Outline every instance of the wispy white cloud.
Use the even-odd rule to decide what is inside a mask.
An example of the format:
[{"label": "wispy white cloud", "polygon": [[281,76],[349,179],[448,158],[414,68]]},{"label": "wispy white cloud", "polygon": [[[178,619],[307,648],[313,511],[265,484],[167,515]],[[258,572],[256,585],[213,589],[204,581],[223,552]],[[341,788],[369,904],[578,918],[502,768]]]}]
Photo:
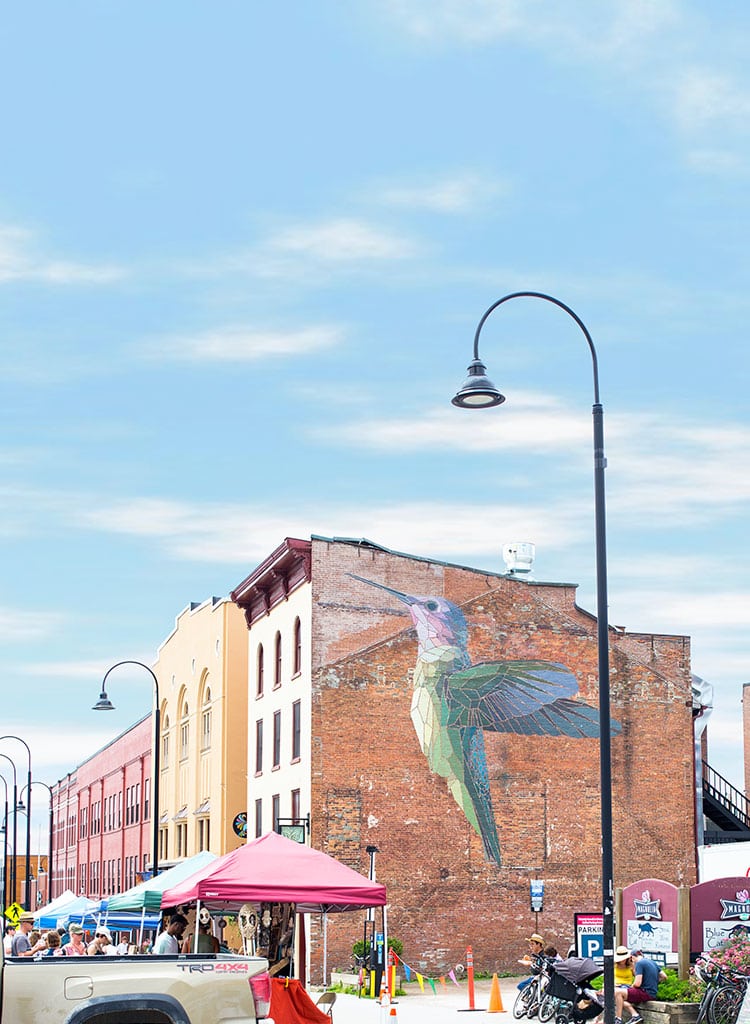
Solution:
[{"label": "wispy white cloud", "polygon": [[285,331],[261,330],[238,326],[228,326],[198,333],[155,338],[138,346],[138,350],[152,359],[174,361],[215,363],[247,362],[270,357],[278,357],[311,353],[340,344],[344,336],[344,328],[327,325],[321,325]]},{"label": "wispy white cloud", "polygon": [[544,450],[549,451],[567,449],[578,444],[583,446],[591,433],[591,427],[580,414],[570,415],[556,399],[540,393],[515,392],[512,406],[504,407],[502,418],[479,414],[473,415],[447,408],[430,409],[419,415],[407,417],[362,419],[328,428],[315,429],[314,435],[332,442],[385,451],[409,451],[450,449],[472,451]]},{"label": "wispy white cloud", "polygon": [[729,631],[739,628],[744,630],[748,620],[747,610],[750,606],[750,589],[744,588],[733,589],[722,583],[712,584],[710,579],[704,579],[689,592],[672,581],[666,582],[658,574],[658,560],[654,564],[656,571],[648,583],[642,582],[640,586],[631,586],[627,591],[627,606],[623,600],[619,601],[621,612],[629,609],[632,614],[642,617],[644,608],[658,608],[659,619],[663,622],[682,623],[681,629],[687,632],[708,627]]},{"label": "wispy white cloud", "polygon": [[291,277],[297,285],[329,281],[333,275],[344,277],[375,273],[391,267],[394,261],[405,263],[425,254],[427,246],[403,232],[357,217],[335,217],[311,222],[290,223],[270,231],[253,245],[230,252],[200,264],[184,265],[181,270],[186,274],[203,277],[251,276],[269,280],[282,280],[285,286]]},{"label": "wispy white cloud", "polygon": [[428,41],[444,39],[472,43],[480,43],[518,31],[527,23],[527,8],[537,6],[532,0],[524,4],[521,0],[387,0],[385,7],[394,19],[404,26],[406,31],[416,37]]},{"label": "wispy white cloud", "polygon": [[741,129],[746,133],[748,117],[750,113],[750,90],[727,73],[709,69],[692,68],[683,73],[675,85],[675,112],[683,131],[689,134],[709,128],[723,127],[734,130]]},{"label": "wispy white cloud", "polygon": [[135,498],[101,505],[94,510],[82,500],[73,514],[80,525],[100,531],[156,539],[170,557],[199,561],[215,561],[238,565],[263,558],[283,535],[308,536],[311,531],[334,535],[373,536],[387,546],[426,554],[439,549],[469,558],[497,544],[497,529],[511,537],[532,532],[538,543],[553,547],[569,544],[587,534],[580,508],[570,504],[550,515],[544,502],[475,505],[428,502],[323,506],[307,506],[296,501],[293,507],[251,507],[246,504],[192,504],[173,501]]},{"label": "wispy white cloud", "polygon": [[112,657],[100,660],[70,661],[25,661],[21,664],[13,667],[13,674],[45,678],[84,680],[91,678],[99,681],[113,662]]},{"label": "wispy white cloud", "polygon": [[52,615],[45,611],[24,611],[6,607],[0,607],[0,642],[16,642],[20,643],[37,640],[50,634],[62,620],[62,616]]},{"label": "wispy white cloud", "polygon": [[291,226],[278,231],[267,243],[269,250],[284,255],[303,257],[330,264],[399,260],[416,256],[420,250],[416,242],[405,236],[379,227],[365,221],[351,218],[341,218],[315,224]]},{"label": "wispy white cloud", "polygon": [[385,7],[393,21],[415,38],[423,42],[486,46],[503,38],[514,38],[535,46],[557,47],[560,59],[579,58],[583,55],[611,59],[615,56],[630,62],[635,54],[641,54],[660,40],[665,32],[675,29],[681,22],[679,5],[668,0],[655,4],[645,0],[617,0],[604,4],[594,0],[580,0],[575,9],[557,11],[541,0],[387,0]]},{"label": "wispy white cloud", "polygon": [[122,268],[110,265],[89,265],[50,257],[36,250],[35,244],[36,240],[30,231],[17,227],[0,225],[0,282],[36,281],[53,285],[96,285],[109,283],[125,276]]},{"label": "wispy white cloud", "polygon": [[[617,473],[610,474],[615,516],[647,515],[652,523],[671,524],[703,521],[722,512],[735,513],[750,501],[750,428],[729,424],[705,429],[649,415],[609,416],[607,423],[607,458]],[[358,420],[316,433],[330,442],[374,449],[385,452],[456,450],[471,452],[503,451],[524,454],[532,452],[578,462],[591,442],[591,426],[578,410],[572,413],[557,400],[545,394],[515,392],[513,404],[503,407],[502,415],[470,415],[436,408],[418,416]]]},{"label": "wispy white cloud", "polygon": [[500,196],[509,195],[511,190],[507,182],[489,179],[468,171],[457,175],[436,180],[408,185],[391,185],[382,187],[375,197],[387,205],[417,210],[425,210],[449,214],[460,214],[483,208],[491,201]]},{"label": "wispy white cloud", "polygon": [[[388,0],[385,8],[394,23],[421,45],[485,47],[507,39],[546,53],[554,63],[582,63],[610,75],[628,76],[629,87],[651,98],[656,109],[673,123],[684,139],[686,164],[705,172],[728,173],[742,163],[738,148],[747,137],[750,90],[743,68],[744,58],[732,61],[731,53],[735,41],[728,21],[723,45],[715,19],[708,28],[699,14],[676,0],[654,3],[649,0],[613,0],[605,4],[592,0],[584,0],[561,14],[538,0]],[[695,55],[705,51],[708,31],[714,44],[715,62],[696,63]]]},{"label": "wispy white cloud", "polygon": [[689,166],[699,172],[714,175],[734,176],[739,174],[747,175],[748,169],[744,157],[738,152],[727,149],[698,147],[688,150],[686,158]]}]

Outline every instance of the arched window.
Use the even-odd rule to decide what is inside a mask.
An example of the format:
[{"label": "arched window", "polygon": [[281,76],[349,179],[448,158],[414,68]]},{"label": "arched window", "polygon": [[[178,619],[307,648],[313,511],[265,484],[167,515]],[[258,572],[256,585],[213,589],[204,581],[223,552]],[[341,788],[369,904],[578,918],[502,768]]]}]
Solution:
[{"label": "arched window", "polygon": [[183,760],[189,756],[189,707],[186,700],[183,705],[180,723],[180,759]]},{"label": "arched window", "polygon": [[209,750],[211,746],[212,715],[211,702],[211,691],[209,686],[206,686],[204,693],[201,720],[201,750]]},{"label": "arched window", "polygon": [[256,697],[263,697],[264,679],[264,654],[263,645],[259,644],[257,649],[256,664]]},{"label": "arched window", "polygon": [[161,762],[160,769],[163,770],[169,766],[170,744],[170,735],[169,737],[170,722],[168,714],[164,714],[161,723]]},{"label": "arched window", "polygon": [[293,661],[293,674],[296,675],[300,673],[302,669],[302,636],[300,619],[296,618],[294,625],[294,633],[293,646],[294,650]]},{"label": "arched window", "polygon": [[275,651],[274,674],[274,688],[277,688],[281,686],[282,661],[282,642],[281,633],[277,631],[275,638]]}]

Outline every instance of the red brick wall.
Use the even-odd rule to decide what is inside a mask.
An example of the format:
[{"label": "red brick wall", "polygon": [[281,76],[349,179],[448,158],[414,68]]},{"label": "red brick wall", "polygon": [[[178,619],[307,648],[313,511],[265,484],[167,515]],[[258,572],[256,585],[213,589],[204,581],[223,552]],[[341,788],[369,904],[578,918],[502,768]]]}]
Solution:
[{"label": "red brick wall", "polygon": [[[378,845],[377,876],[388,887],[389,931],[404,942],[403,960],[418,970],[437,974],[464,960],[466,947],[472,945],[478,970],[512,969],[530,931],[540,930],[563,951],[572,940],[573,913],[601,908],[598,741],[485,732],[493,804],[503,856],[502,868],[484,858],[482,843],[449,793],[445,780],[431,773],[410,720],[413,669],[417,658],[417,640],[405,604],[346,575],[349,571],[408,593],[444,596],[462,607],[468,621],[471,662],[536,658],[565,663],[578,677],[581,700],[597,705],[596,621],[575,606],[575,587],[522,582],[343,544],[313,543],[313,844],[367,875],[367,844]],[[688,639],[612,633],[611,707],[623,730],[612,742],[614,814],[615,886],[621,887],[642,877],[661,877],[678,885],[695,882],[692,741]],[[362,913],[330,919],[328,968],[348,966],[352,943],[362,935]],[[545,910],[536,920],[529,907],[529,879],[545,879]],[[313,981],[321,953],[313,949]]]},{"label": "red brick wall", "polygon": [[[119,868],[120,890],[125,890],[125,860],[134,856],[138,858],[138,866],[142,868],[144,855],[151,861],[153,826],[153,793],[150,794],[150,816],[144,820],[143,807],[146,780],[151,778],[152,717],[148,716],[111,742],[79,766],[68,784],[63,781],[53,788],[56,794],[53,800],[55,830],[54,853],[54,896],[70,886],[76,893],[96,897],[107,895],[107,864],[114,861],[114,891],[118,891],[117,881]],[[135,783],[140,783],[141,808],[140,821],[126,826],[126,792]],[[120,827],[105,829],[105,801],[120,794]],[[98,801],[101,806],[101,832],[91,835],[91,805]],[[88,810],[86,835],[81,837],[81,811],[84,807]],[[98,864],[99,885],[91,885],[91,863]],[[76,818],[74,843],[69,842],[73,814]],[[81,865],[85,865],[85,892],[81,893]]]}]

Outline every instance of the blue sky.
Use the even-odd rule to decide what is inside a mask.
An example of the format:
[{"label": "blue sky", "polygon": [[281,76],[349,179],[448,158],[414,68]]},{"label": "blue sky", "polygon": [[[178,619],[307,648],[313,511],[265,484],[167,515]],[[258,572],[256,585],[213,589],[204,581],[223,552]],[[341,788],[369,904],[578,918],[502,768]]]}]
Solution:
[{"label": "blue sky", "polygon": [[90,711],[105,669],[123,657],[150,661],[184,605],[229,591],[286,536],[361,535],[398,550],[501,571],[503,543],[527,539],[537,544],[536,579],[579,583],[579,604],[594,610],[590,357],[582,333],[563,312],[539,300],[517,299],[494,312],[482,334],[482,355],[508,402],[497,411],[461,412],[449,401],[465,374],[477,321],[492,301],[514,290],[547,291],[575,309],[597,344],[605,414],[611,622],[630,629],[691,635],[694,670],[716,687],[709,760],[741,786],[740,686],[749,679],[747,513],[750,492],[747,352],[750,117],[750,11],[746,4],[581,0],[561,12],[534,0],[362,0],[357,2],[74,2],[15,5],[6,14],[0,48],[3,121],[0,167],[0,641],[6,698],[4,730],[31,743],[35,776],[50,783],[148,710],[152,686],[141,670],[112,679],[118,712],[103,719]]}]

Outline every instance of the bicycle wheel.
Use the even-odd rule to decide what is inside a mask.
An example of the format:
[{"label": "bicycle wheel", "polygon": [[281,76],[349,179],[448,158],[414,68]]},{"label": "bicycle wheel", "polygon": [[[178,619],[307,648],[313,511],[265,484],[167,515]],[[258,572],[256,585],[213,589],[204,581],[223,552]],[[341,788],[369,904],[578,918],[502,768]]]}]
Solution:
[{"label": "bicycle wheel", "polygon": [[708,1015],[708,1009],[711,1001],[715,993],[715,989],[712,987],[707,987],[704,991],[699,1006],[696,1024],[706,1024]]},{"label": "bicycle wheel", "polygon": [[530,994],[526,1010],[526,1014],[529,1018],[533,1018],[537,1017],[540,1004],[540,989],[539,980],[535,979],[529,987]]},{"label": "bicycle wheel", "polygon": [[512,1012],[513,1018],[520,1019],[526,1015],[527,1001],[526,988],[518,992],[513,1005]]},{"label": "bicycle wheel", "polygon": [[744,986],[734,985],[727,985],[717,989],[709,1004],[707,1017],[709,1024],[733,1024],[736,1020],[744,998],[745,990]]},{"label": "bicycle wheel", "polygon": [[553,995],[545,994],[540,1003],[538,1011],[538,1018],[541,1024],[547,1024],[556,1014],[558,1006],[558,1001]]}]

